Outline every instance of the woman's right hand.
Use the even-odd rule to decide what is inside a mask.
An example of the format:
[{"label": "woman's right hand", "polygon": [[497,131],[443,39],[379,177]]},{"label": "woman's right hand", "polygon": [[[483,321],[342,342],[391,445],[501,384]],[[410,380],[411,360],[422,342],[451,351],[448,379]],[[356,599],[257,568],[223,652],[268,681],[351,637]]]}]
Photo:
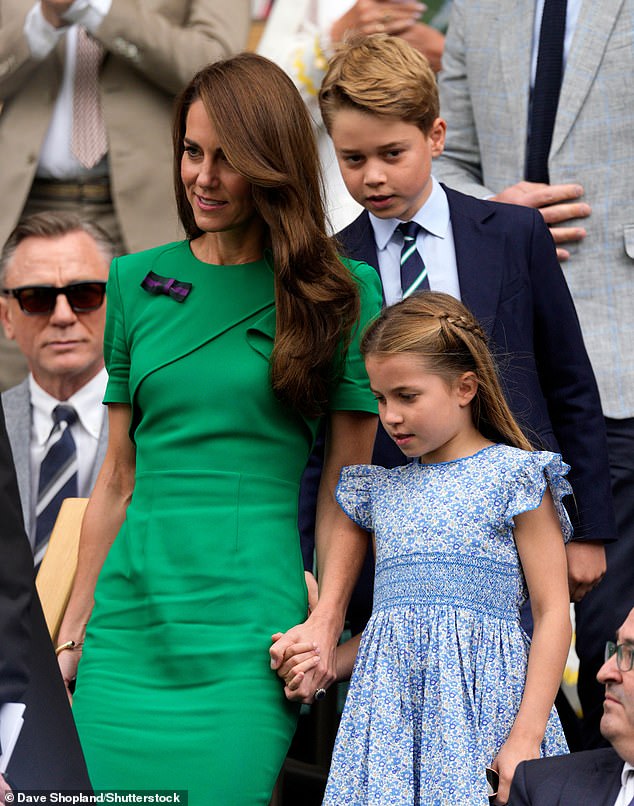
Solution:
[{"label": "woman's right hand", "polygon": [[[72,698],[71,685],[76,680],[78,667],[82,652],[83,642],[77,644],[72,648],[62,649],[57,656],[58,663],[69,701],[72,706]],[[58,646],[58,649],[64,642],[62,641]]]},{"label": "woman's right hand", "polygon": [[359,0],[341,17],[334,22],[331,28],[330,35],[332,43],[341,42],[347,35],[356,34],[367,36],[372,34],[383,33],[391,35],[401,35],[410,29],[413,25],[419,21],[426,8],[424,4],[415,0]]}]

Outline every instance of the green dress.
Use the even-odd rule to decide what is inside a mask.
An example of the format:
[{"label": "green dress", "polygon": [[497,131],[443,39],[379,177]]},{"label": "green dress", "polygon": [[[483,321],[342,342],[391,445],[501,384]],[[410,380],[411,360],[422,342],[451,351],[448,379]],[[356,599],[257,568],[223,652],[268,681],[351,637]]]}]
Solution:
[{"label": "green dress", "polygon": [[[296,724],[297,707],[285,700],[281,684],[269,664],[270,636],[306,619],[307,601],[297,524],[298,486],[319,422],[302,417],[277,401],[269,384],[269,363],[275,328],[273,272],[267,260],[244,265],[216,266],[198,261],[185,241],[114,260],[109,278],[105,352],[109,378],[105,402],[132,404],[130,433],[136,447],[136,483],[126,517],[100,574],[79,672],[74,712],[94,789],[189,790],[189,806],[253,806],[267,803]],[[331,390],[331,410],[376,411],[359,352],[357,331],[340,382]],[[376,272],[365,264],[349,263],[362,293],[362,325],[381,308],[380,284]],[[149,271],[193,285],[181,303],[167,294],[151,295],[141,285]]]}]

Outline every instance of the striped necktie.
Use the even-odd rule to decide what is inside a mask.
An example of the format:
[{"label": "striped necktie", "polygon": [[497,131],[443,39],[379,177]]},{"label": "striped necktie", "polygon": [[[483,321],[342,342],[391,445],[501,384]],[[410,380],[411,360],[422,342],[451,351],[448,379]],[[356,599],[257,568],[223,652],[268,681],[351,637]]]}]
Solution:
[{"label": "striped necktie", "polygon": [[416,245],[416,240],[418,233],[422,228],[419,224],[413,221],[399,223],[397,228],[403,235],[404,241],[400,258],[400,269],[402,296],[403,300],[417,291],[429,290],[430,286],[427,274],[427,269],[419,252]]},{"label": "striped necktie", "polygon": [[529,128],[525,178],[530,181],[549,183],[548,159],[550,151],[558,104],[563,72],[563,59],[567,0],[545,0],[540,31],[535,79],[531,99]]},{"label": "striped necktie", "polygon": [[77,419],[77,413],[71,406],[59,404],[53,411],[54,425],[48,439],[48,449],[41,463],[36,510],[36,533],[34,551],[34,564],[38,569],[46,550],[51,532],[63,500],[68,497],[78,497],[77,474],[77,455],[76,446],[70,427]]}]

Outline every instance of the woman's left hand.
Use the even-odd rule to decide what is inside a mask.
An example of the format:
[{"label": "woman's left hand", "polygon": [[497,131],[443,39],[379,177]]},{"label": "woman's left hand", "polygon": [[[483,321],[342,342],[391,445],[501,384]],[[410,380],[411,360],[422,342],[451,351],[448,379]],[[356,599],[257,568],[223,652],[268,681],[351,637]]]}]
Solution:
[{"label": "woman's left hand", "polygon": [[[285,689],[289,692],[295,692],[299,687],[307,672],[314,668],[319,662],[319,649],[312,643],[300,643],[289,646],[284,655],[285,658],[282,664],[277,670],[278,675],[285,685]],[[271,636],[274,643],[282,637],[283,633],[278,633]]]},{"label": "woman's left hand", "polygon": [[292,628],[285,633],[272,636],[274,642],[270,648],[271,668],[279,672],[294,654],[294,647],[312,647],[318,659],[317,663],[310,668],[303,668],[301,680],[295,681],[292,690],[287,684],[284,689],[287,699],[310,704],[314,702],[316,690],[328,688],[336,679],[336,648],[341,629],[333,630],[329,623],[321,620],[318,606],[305,622]]},{"label": "woman's left hand", "polygon": [[517,739],[509,737],[490,766],[499,773],[499,787],[497,796],[493,803],[502,806],[508,802],[512,780],[517,766],[522,761],[540,757],[540,743],[533,740]]}]

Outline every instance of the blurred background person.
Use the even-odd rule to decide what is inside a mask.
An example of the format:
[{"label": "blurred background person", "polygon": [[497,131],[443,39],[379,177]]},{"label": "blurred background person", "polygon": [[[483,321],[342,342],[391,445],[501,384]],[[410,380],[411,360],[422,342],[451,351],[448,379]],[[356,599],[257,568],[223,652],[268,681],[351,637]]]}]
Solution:
[{"label": "blurred background person", "polygon": [[433,0],[429,3],[422,3],[416,0],[287,0],[275,0],[274,4],[257,51],[279,64],[293,79],[308,107],[316,126],[319,150],[326,184],[327,211],[331,232],[336,232],[353,221],[363,209],[351,198],[342,180],[331,141],[321,120],[317,97],[330,58],[339,42],[352,35],[367,35],[382,32],[403,38],[427,57],[436,72],[440,70],[444,41],[442,30],[446,23],[451,0]]},{"label": "blurred background person", "polygon": [[[178,219],[171,198],[171,158],[170,123],[174,97],[198,69],[209,63],[239,51],[246,45],[250,16],[249,0],[167,0],[159,5],[145,0],[133,3],[119,0],[0,0],[0,173],[3,183],[3,202],[0,217],[0,243],[4,243],[21,216],[51,208],[74,211],[99,222],[112,238],[117,253],[147,248],[179,234]],[[0,389],[16,384],[26,373],[26,366],[0,337]]]},{"label": "blurred background person", "polygon": [[[335,504],[333,491],[342,465],[370,459],[377,410],[358,349],[359,332],[380,306],[380,285],[373,268],[341,261],[325,229],[317,152],[306,107],[289,77],[272,62],[250,53],[207,66],[188,85],[177,104],[174,127],[174,170],[177,204],[187,239],[114,260],[109,276],[105,352],[108,370],[109,440],[106,457],[83,521],[76,581],[59,635],[61,668],[68,683],[79,673],[73,708],[93,785],[99,789],[188,789],[190,805],[266,806],[295,729],[298,707],[287,702],[268,655],[272,633],[292,627],[323,650],[323,660],[312,676],[314,692],[334,677],[334,658],[356,556],[368,541]],[[322,418],[329,422],[329,438],[319,514],[318,554],[323,572],[320,599],[309,618],[297,523],[299,481]]]},{"label": "blurred background person", "polygon": [[105,319],[105,287],[113,251],[109,239],[96,225],[82,221],[75,213],[37,213],[24,219],[11,234],[0,257],[0,318],[7,338],[15,341],[27,362],[30,372],[25,380],[3,393],[1,397],[15,463],[24,519],[34,556],[35,568],[39,567],[47,547],[51,531],[64,497],[89,497],[105,453],[107,441],[107,420],[102,402],[107,380],[103,357],[103,338]]}]

